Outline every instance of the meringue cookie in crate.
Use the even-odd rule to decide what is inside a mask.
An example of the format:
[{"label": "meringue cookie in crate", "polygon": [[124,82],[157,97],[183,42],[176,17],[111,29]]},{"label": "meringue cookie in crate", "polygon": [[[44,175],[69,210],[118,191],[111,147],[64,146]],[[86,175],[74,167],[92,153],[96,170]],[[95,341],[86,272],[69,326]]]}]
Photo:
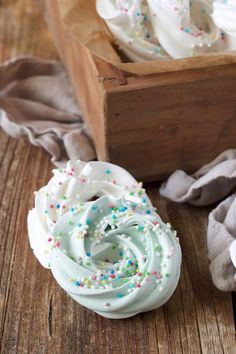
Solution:
[{"label": "meringue cookie in crate", "polygon": [[[94,141],[99,160],[110,161],[127,169],[137,178],[146,181],[161,179],[177,169],[183,169],[189,173],[193,173],[224,150],[234,147],[236,140],[236,122],[234,118],[236,94],[236,52],[222,52],[212,53],[213,49],[221,50],[227,42],[221,35],[221,30],[217,30],[209,13],[212,6],[212,0],[197,0],[192,2],[193,13],[189,7],[190,1],[169,0],[151,1],[121,1],[101,0],[100,5],[107,23],[96,13],[96,0],[64,0],[56,1],[44,0],[48,13],[47,17],[62,59],[68,71],[85,120],[89,127]],[[134,63],[124,57],[123,52],[118,50],[112,31],[116,31],[124,24],[132,24],[137,36],[133,38],[133,30],[125,27],[118,34],[120,43],[127,56],[145,57],[144,61]],[[126,3],[127,7],[135,4],[138,10],[135,17],[134,11],[120,13],[113,4]],[[192,21],[192,15],[197,21],[201,18],[202,31],[196,32],[196,27]],[[155,13],[164,15],[158,17],[161,27],[154,29]],[[168,25],[169,11],[172,19],[170,26],[172,30],[167,37],[166,30]],[[196,56],[172,60],[171,56],[178,58],[192,54]],[[171,3],[178,4],[178,11],[171,7]],[[178,28],[179,18],[182,19],[182,27]],[[200,14],[201,5],[204,9],[202,18]],[[144,2],[150,6],[143,7]],[[152,54],[153,44],[156,48]]]},{"label": "meringue cookie in crate", "polygon": [[221,51],[225,49],[225,43],[222,37],[221,31],[213,21],[211,16],[212,10],[212,2],[208,0],[157,0],[96,0],[98,14],[105,20],[108,27],[122,49],[132,61],[156,60],[172,58],[176,59],[189,57],[200,54]]},{"label": "meringue cookie in crate", "polygon": [[59,218],[68,211],[79,211],[84,209],[84,203],[89,203],[90,200],[108,194],[117,197],[124,197],[128,200],[147,206],[152,211],[151,203],[142,186],[142,183],[138,183],[127,171],[120,167],[109,163],[104,162],[94,161],[87,163],[80,161],[69,161],[65,169],[56,169],[52,171],[54,175],[51,179],[48,184],[35,193],[35,208],[29,212],[28,219],[29,240],[35,255],[44,267],[50,268],[51,249],[55,244],[52,238],[53,229]]},{"label": "meringue cookie in crate", "polygon": [[97,0],[96,4],[98,13],[105,21],[111,32],[117,40],[120,47],[127,56],[132,60],[136,62],[140,61],[149,60],[162,59],[169,58],[169,56],[161,46],[157,39],[157,37],[151,27],[148,9],[145,2],[142,0],[133,0],[123,1],[110,0],[106,1],[102,0]]},{"label": "meringue cookie in crate", "polygon": [[236,50],[236,1],[234,0],[215,0],[213,4],[214,11],[213,12],[212,16],[215,23],[224,33],[225,40],[226,44],[228,50]]},{"label": "meringue cookie in crate", "polygon": [[105,317],[112,318],[128,318],[138,313],[155,309],[161,306],[168,300],[175,290],[180,276],[181,254],[180,246],[175,233],[171,230],[170,225],[161,222],[159,216],[152,212],[145,206],[129,201],[124,198],[115,198],[111,196],[104,196],[84,207],[83,212],[73,211],[67,211],[58,221],[53,231],[57,246],[52,249],[51,270],[56,280],[68,294],[82,305]]}]

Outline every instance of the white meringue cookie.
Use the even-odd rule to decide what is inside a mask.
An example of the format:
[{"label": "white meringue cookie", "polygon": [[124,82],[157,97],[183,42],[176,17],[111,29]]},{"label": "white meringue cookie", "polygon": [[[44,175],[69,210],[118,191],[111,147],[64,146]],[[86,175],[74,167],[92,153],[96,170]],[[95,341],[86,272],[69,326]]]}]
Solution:
[{"label": "white meringue cookie", "polygon": [[196,55],[225,50],[225,43],[221,31],[215,24],[211,16],[212,12],[212,0],[108,0],[97,0],[97,10],[99,14],[105,21],[114,36],[118,41],[121,48],[131,60],[136,61],[163,59],[171,58],[178,59]]},{"label": "white meringue cookie", "polygon": [[30,244],[33,250],[35,255],[44,267],[50,268],[51,249],[53,245],[52,238],[53,229],[59,218],[67,211],[74,208],[77,210],[81,209],[83,203],[87,202],[94,197],[99,197],[108,194],[117,197],[125,196],[127,199],[147,205],[151,205],[150,199],[146,196],[145,191],[142,187],[142,183],[138,183],[127,171],[120,167],[109,163],[95,161],[87,163],[79,161],[69,161],[67,165],[66,169],[57,169],[53,171],[54,175],[47,185],[35,194],[35,208],[29,212],[28,219],[28,227]]},{"label": "white meringue cookie", "polygon": [[81,212],[69,211],[60,218],[55,226],[53,237],[56,244],[52,251],[51,270],[56,280],[68,294],[82,305],[105,317],[112,318],[124,318],[132,316],[138,313],[158,308],[166,302],[175,290],[179,279],[181,260],[181,250],[175,234],[168,225],[161,222],[157,214],[152,214],[148,208],[121,198],[116,198],[109,196],[104,196],[89,204],[88,208]]},{"label": "white meringue cookie", "polygon": [[236,50],[236,1],[234,0],[215,0],[213,4],[213,8],[214,10],[212,16],[215,23],[219,28],[225,32],[225,35],[226,49],[230,51],[231,50]]},{"label": "white meringue cookie", "polygon": [[172,58],[177,59],[211,52],[215,52],[223,49],[224,43],[222,39],[221,32],[216,26],[211,18],[212,8],[211,1],[207,0],[147,0],[152,15],[151,18],[154,31],[161,45]]},{"label": "white meringue cookie", "polygon": [[136,62],[147,60],[165,59],[169,57],[160,45],[155,36],[152,30],[151,23],[149,17],[149,12],[146,1],[140,0],[96,0],[97,13],[104,19],[111,32],[117,40],[120,47],[127,56],[132,60]]}]

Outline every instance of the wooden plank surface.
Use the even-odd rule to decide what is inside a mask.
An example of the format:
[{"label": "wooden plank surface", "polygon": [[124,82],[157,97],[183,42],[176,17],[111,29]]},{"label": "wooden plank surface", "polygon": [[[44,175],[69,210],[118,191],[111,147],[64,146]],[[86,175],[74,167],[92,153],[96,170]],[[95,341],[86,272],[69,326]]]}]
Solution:
[{"label": "wooden plank surface", "polygon": [[[10,138],[1,131],[0,136],[0,354],[26,353],[35,354],[81,354],[85,353],[106,354],[134,353],[141,354],[158,353],[162,354],[189,353],[235,353],[235,331],[231,295],[222,293],[215,289],[211,282],[208,266],[206,246],[207,208],[200,209],[182,205],[176,205],[160,198],[156,183],[147,186],[147,191],[163,219],[169,221],[178,230],[183,253],[183,263],[180,283],[176,292],[169,302],[159,310],[139,315],[129,320],[111,320],[105,319],[83,308],[70,298],[65,293],[56,283],[48,270],[43,269],[34,257],[28,243],[26,222],[27,210],[33,206],[33,192],[46,183],[50,177],[52,165],[46,152],[27,143]],[[56,56],[35,1],[30,0],[0,1],[0,55],[1,61],[19,54],[32,54],[46,58],[55,58]],[[3,31],[8,34],[3,36]]]}]

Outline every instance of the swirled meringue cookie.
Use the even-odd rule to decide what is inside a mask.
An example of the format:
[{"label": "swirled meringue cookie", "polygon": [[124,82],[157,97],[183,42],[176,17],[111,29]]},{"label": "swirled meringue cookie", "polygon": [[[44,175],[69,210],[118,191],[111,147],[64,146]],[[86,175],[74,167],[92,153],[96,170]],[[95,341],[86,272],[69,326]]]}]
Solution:
[{"label": "swirled meringue cookie", "polygon": [[236,1],[234,0],[215,0],[213,4],[213,8],[214,10],[212,16],[215,23],[219,28],[225,32],[225,36],[226,48],[228,50],[236,50]]},{"label": "swirled meringue cookie", "polygon": [[141,0],[97,0],[96,3],[98,13],[105,21],[111,32],[118,42],[119,46],[123,51],[132,61],[137,62],[148,60],[165,59],[169,57],[158,41],[152,29],[147,1]]},{"label": "swirled meringue cookie", "polygon": [[142,183],[138,183],[127,171],[122,168],[112,164],[103,162],[92,162],[86,163],[79,161],[69,161],[65,169],[56,169],[53,171],[54,175],[47,185],[35,193],[35,208],[29,212],[28,219],[28,228],[30,244],[33,250],[35,255],[44,267],[50,268],[50,264],[51,250],[53,246],[52,237],[52,230],[60,217],[69,210],[80,210],[83,204],[89,201],[95,197],[100,197],[107,194],[117,197],[125,196],[129,200],[150,206],[151,203],[142,186]]},{"label": "swirled meringue cookie", "polygon": [[217,28],[211,16],[212,12],[212,0],[126,0],[97,0],[97,10],[99,14],[105,21],[114,36],[118,41],[122,49],[128,56],[131,60],[136,61],[163,59],[169,58],[178,59],[201,54],[223,50],[225,45],[224,40],[221,30]]},{"label": "swirled meringue cookie", "polygon": [[104,196],[93,202],[82,211],[69,211],[60,218],[55,226],[53,236],[56,246],[52,249],[51,269],[55,278],[62,288],[74,299],[84,306],[105,317],[112,318],[125,318],[143,312],[158,308],[168,300],[176,288],[179,279],[181,260],[181,252],[176,233],[172,231],[170,225],[161,222],[157,214],[153,214],[147,207],[121,198],[116,198],[109,196]]},{"label": "swirled meringue cookie", "polygon": [[224,46],[224,43],[221,32],[214,23],[211,16],[212,12],[212,1],[210,0],[157,0],[147,0],[150,8],[152,24],[155,33],[162,46],[171,57],[175,59],[183,58],[196,55],[223,50]]}]

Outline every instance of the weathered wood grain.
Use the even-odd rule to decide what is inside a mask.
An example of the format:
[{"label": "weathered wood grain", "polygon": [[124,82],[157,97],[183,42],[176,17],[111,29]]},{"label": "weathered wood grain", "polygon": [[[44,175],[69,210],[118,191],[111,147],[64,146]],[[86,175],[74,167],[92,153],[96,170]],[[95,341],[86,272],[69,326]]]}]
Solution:
[{"label": "weathered wood grain", "polygon": [[[147,186],[147,191],[164,220],[169,220],[178,231],[183,253],[183,263],[180,283],[174,295],[166,305],[158,310],[136,316],[132,319],[118,321],[105,319],[80,306],[68,296],[56,283],[48,270],[43,269],[33,255],[28,242],[26,220],[28,210],[33,206],[34,192],[46,183],[50,177],[52,165],[46,152],[27,143],[10,138],[0,130],[0,354],[7,354],[81,354],[85,353],[106,354],[154,354],[205,353],[226,354],[235,353],[235,331],[231,295],[218,292],[212,284],[209,273],[206,246],[206,229],[208,208],[201,209],[170,203],[158,196],[158,185],[154,183]],[[5,18],[6,8],[0,12],[1,44],[0,57],[4,60],[17,54],[33,54],[48,58],[56,57],[55,53],[45,29],[40,13],[34,2],[27,0],[18,1],[4,1],[5,5],[11,4]],[[16,26],[18,32],[22,31],[29,34],[23,36],[7,29],[18,7],[22,9],[18,18],[21,24]],[[1,36],[3,29],[9,33],[6,37]],[[39,38],[38,43],[28,36],[31,32],[33,39]],[[34,13],[34,21],[29,17]]]}]

